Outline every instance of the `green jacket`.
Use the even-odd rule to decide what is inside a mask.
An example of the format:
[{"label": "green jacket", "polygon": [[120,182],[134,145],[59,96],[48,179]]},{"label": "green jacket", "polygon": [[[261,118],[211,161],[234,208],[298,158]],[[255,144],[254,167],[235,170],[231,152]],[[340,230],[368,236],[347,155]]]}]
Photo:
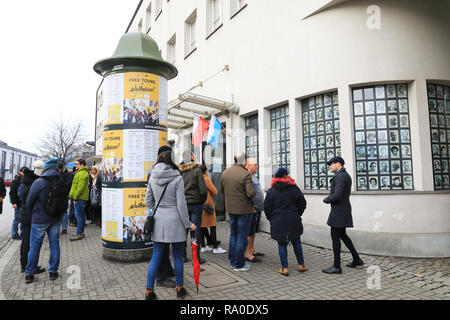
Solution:
[{"label": "green jacket", "polygon": [[80,168],[76,173],[73,180],[72,185],[69,196],[71,198],[74,200],[78,200],[79,199],[87,201],[89,200],[89,169],[87,166],[83,166],[85,167]]}]

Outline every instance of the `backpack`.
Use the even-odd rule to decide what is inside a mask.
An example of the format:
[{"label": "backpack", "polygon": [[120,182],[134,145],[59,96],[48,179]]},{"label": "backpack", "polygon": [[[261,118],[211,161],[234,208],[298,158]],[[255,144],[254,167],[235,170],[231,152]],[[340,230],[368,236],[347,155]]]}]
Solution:
[{"label": "backpack", "polygon": [[49,181],[49,190],[47,198],[44,207],[44,211],[50,216],[57,216],[62,215],[65,211],[67,207],[68,199],[67,195],[65,191],[65,186],[64,181],[61,175],[59,175],[55,178]]}]

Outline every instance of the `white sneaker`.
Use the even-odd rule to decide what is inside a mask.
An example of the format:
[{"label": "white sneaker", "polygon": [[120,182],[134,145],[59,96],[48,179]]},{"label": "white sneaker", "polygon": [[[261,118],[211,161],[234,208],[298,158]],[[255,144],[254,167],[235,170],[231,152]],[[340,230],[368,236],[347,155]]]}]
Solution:
[{"label": "white sneaker", "polygon": [[219,247],[217,249],[213,249],[213,253],[218,254],[225,253],[228,251],[223,249]]},{"label": "white sneaker", "polygon": [[204,247],[205,248],[202,247],[200,251],[201,253],[208,252],[212,251],[213,249],[208,246]]},{"label": "white sneaker", "polygon": [[249,270],[251,266],[247,264],[246,264],[241,268],[235,268],[232,270],[237,271],[239,272],[240,271],[247,271]]}]

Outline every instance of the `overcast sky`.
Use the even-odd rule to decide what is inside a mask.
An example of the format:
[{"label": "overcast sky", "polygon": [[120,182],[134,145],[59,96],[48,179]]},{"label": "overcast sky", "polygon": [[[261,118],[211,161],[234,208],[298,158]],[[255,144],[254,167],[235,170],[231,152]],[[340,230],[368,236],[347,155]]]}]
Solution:
[{"label": "overcast sky", "polygon": [[89,140],[94,140],[95,120],[95,100],[96,90],[102,78],[93,71],[93,66],[97,61],[112,56],[120,37],[124,34],[138,4],[139,0],[80,0],[76,1],[56,0],[16,0],[12,1],[2,0],[0,4],[0,111],[0,140],[18,148],[33,152],[40,138],[48,129],[51,118],[57,119],[61,118],[67,121],[82,119],[85,124],[85,130]]}]

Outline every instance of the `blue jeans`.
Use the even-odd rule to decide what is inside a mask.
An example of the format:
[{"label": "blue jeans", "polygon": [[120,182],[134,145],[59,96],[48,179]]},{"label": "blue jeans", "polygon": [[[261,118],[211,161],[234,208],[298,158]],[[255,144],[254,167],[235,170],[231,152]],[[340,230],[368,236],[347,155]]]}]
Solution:
[{"label": "blue jeans", "polygon": [[60,245],[59,241],[60,237],[60,226],[62,222],[58,221],[51,224],[32,224],[31,228],[30,239],[30,249],[29,249],[26,269],[25,271],[26,275],[31,275],[35,273],[37,268],[40,252],[41,246],[46,233],[47,233],[50,247],[49,272],[57,272],[59,267],[60,259]]},{"label": "blue jeans", "polygon": [[[153,242],[153,254],[148,268],[147,283],[147,289],[153,289],[155,281],[162,258],[164,249],[164,243],[158,242]],[[179,242],[175,243],[172,243],[172,247],[174,264],[174,270],[176,281],[176,286],[182,286],[184,282],[183,277],[184,267],[183,262],[183,258],[184,242]]]},{"label": "blue jeans", "polygon": [[16,209],[14,209],[14,217],[12,225],[12,227],[11,231],[12,237],[16,237],[19,236],[18,230],[19,224],[19,213],[20,209],[18,208]]},{"label": "blue jeans", "polygon": [[244,255],[248,242],[247,238],[249,233],[250,226],[253,219],[253,213],[248,214],[229,214],[230,222],[230,232],[229,249],[228,256],[230,263],[233,268],[242,268],[245,264],[245,259]]},{"label": "blue jeans", "polygon": [[197,226],[195,233],[195,238],[197,241],[198,247],[197,250],[199,260],[200,258],[200,244],[202,235],[201,228],[202,220],[203,204],[196,204],[194,205],[188,205],[189,218],[192,223]]},{"label": "blue jeans", "polygon": [[77,220],[76,220],[74,204],[72,199],[70,199],[69,210],[68,214],[69,222],[75,224],[76,224]]},{"label": "blue jeans", "polygon": [[85,219],[85,211],[86,201],[84,200],[79,199],[78,198],[77,203],[74,207],[75,207],[75,213],[77,221],[77,234],[81,234],[84,233]]},{"label": "blue jeans", "polygon": [[70,202],[68,210],[64,214],[62,222],[62,230],[67,230],[69,221],[70,220],[71,224],[75,219],[75,211],[72,199],[70,199]]},{"label": "blue jeans", "polygon": [[[282,268],[288,268],[288,258],[287,247],[287,243],[284,243],[278,242],[278,249]],[[299,265],[304,265],[304,261],[302,248],[300,239],[291,242],[293,247],[296,258]]]}]

